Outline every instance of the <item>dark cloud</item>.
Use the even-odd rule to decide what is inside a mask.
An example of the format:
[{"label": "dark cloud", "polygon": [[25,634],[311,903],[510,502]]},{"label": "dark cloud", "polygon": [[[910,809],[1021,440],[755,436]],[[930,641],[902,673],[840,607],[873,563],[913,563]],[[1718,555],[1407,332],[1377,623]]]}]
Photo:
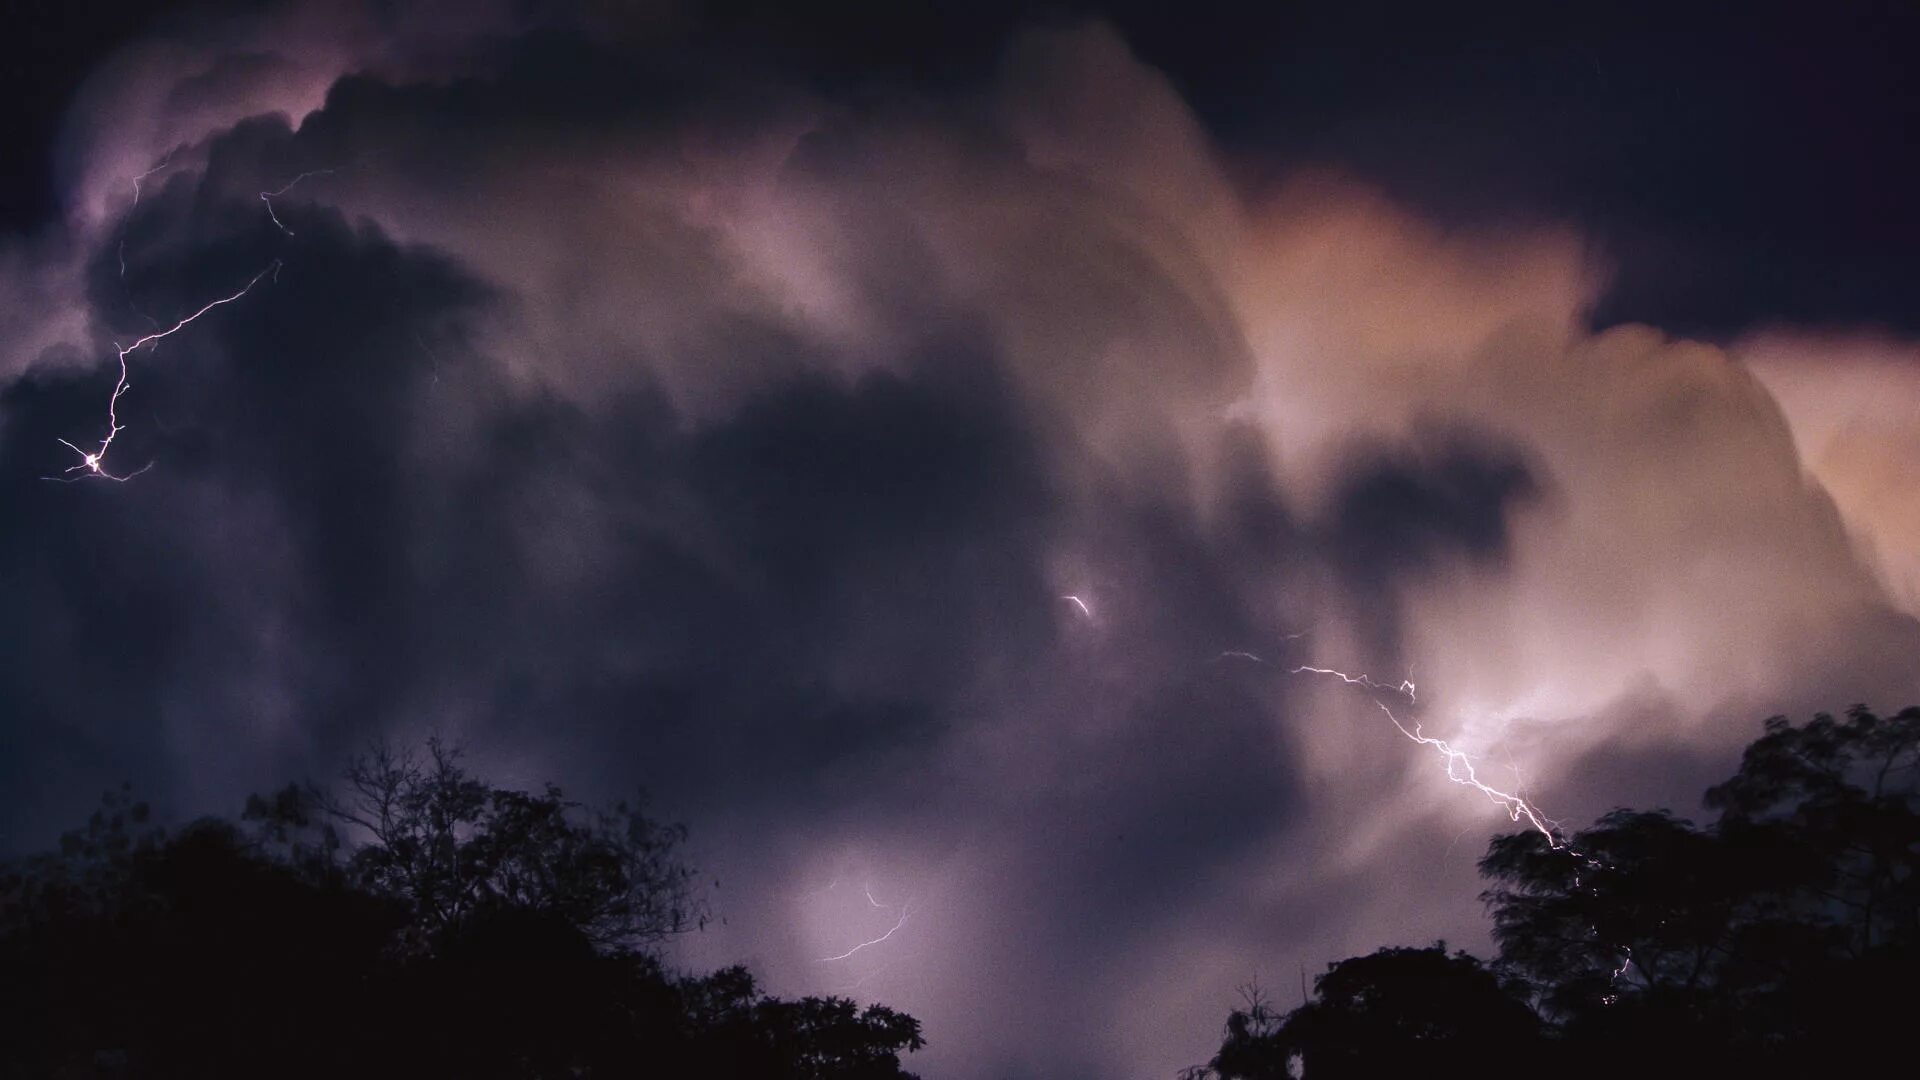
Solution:
[{"label": "dark cloud", "polygon": [[1593,315],[1596,326],[1648,321],[1677,333],[1725,336],[1776,320],[1818,323],[1879,322],[1911,331],[1919,281],[1902,255],[1920,244],[1920,216],[1895,178],[1920,167],[1909,131],[1920,114],[1920,82],[1905,59],[1920,41],[1920,21],[1910,7],[1861,0],[1820,6],[1772,2],[1747,5],[1736,20],[1711,5],[1628,2],[1576,10],[1501,1],[1411,11],[1401,4],[1277,7],[1253,20],[1189,6],[1119,16],[1147,58],[1180,74],[1196,108],[1229,143],[1264,158],[1269,173],[1291,170],[1303,157],[1350,170],[1444,221],[1508,223],[1529,218],[1578,223],[1618,267],[1612,287]]},{"label": "dark cloud", "polygon": [[[570,127],[584,115],[656,110],[699,85],[740,98],[756,92],[752,71],[785,71],[823,92],[886,94],[909,78],[928,86],[963,86],[994,69],[1006,39],[1022,25],[1095,12],[1113,21],[1149,62],[1169,72],[1208,125],[1267,176],[1309,160],[1350,170],[1435,214],[1459,220],[1572,220],[1592,231],[1620,266],[1615,288],[1595,315],[1600,325],[1645,320],[1684,333],[1726,334],[1779,318],[1825,323],[1866,320],[1910,329],[1916,283],[1901,256],[1920,236],[1901,178],[1916,171],[1909,131],[1920,101],[1909,56],[1920,33],[1911,10],[1870,0],[1823,5],[1756,3],[1731,22],[1710,5],[1616,4],[1576,11],[1503,1],[1410,12],[1404,4],[1284,5],[1252,11],[1233,3],[984,4],[953,12],[858,0],[792,6],[746,0],[694,6],[532,5],[518,20],[541,35],[507,54],[520,72],[508,111]],[[13,20],[37,47],[5,72],[13,148],[0,194],[7,229],[24,232],[56,209],[52,171],[41,167],[64,106],[98,60],[152,28],[182,25],[177,5],[97,0],[25,7]],[[201,4],[192,17],[256,8],[260,3]],[[258,52],[231,63],[262,63]]]},{"label": "dark cloud", "polygon": [[[287,236],[243,192],[307,164],[333,127],[325,118],[294,136],[282,120],[243,122],[208,145],[205,168],[158,183],[91,271],[95,307],[138,335],[149,311],[170,318],[280,259],[286,265],[241,303],[140,355],[129,428],[113,451],[130,463],[160,462],[118,501],[16,475],[24,508],[9,537],[21,549],[50,549],[49,536],[102,537],[57,549],[58,568],[13,560],[22,578],[59,594],[32,607],[41,619],[76,623],[68,636],[13,632],[117,671],[110,702],[62,707],[116,724],[165,710],[264,662],[253,636],[262,621],[278,626],[291,729],[301,744],[251,762],[256,771],[325,770],[365,736],[421,720],[511,739],[522,725],[659,762],[643,776],[683,805],[726,799],[804,800],[815,776],[865,756],[927,750],[946,728],[951,701],[988,653],[1030,664],[1049,647],[1055,616],[1038,564],[1050,529],[1047,470],[1026,417],[976,334],[925,347],[903,375],[801,376],[751,396],[722,422],[691,426],[645,382],[585,408],[543,394],[510,403],[474,320],[504,298],[439,252],[394,244],[375,227],[296,203],[282,208]],[[15,385],[9,458],[42,458],[54,435],[92,425],[110,384],[97,377]],[[442,122],[465,139],[494,102],[516,100],[490,84],[480,104],[431,91],[409,108],[432,116],[434,99],[460,102]],[[239,739],[256,723],[242,700],[194,721],[211,743]],[[82,682],[18,649],[20,698]],[[392,96],[347,88],[333,94],[326,118],[371,112],[393,122]],[[238,587],[249,593],[203,644],[177,632]],[[201,752],[176,745],[123,760]]]},{"label": "dark cloud", "polygon": [[[298,258],[235,306],[133,355],[131,389],[118,406],[127,427],[111,451],[129,472],[153,461],[155,468],[113,491],[46,481],[32,472],[9,472],[9,502],[23,510],[6,525],[7,569],[22,595],[40,593],[41,601],[7,622],[10,698],[25,702],[23,730],[38,733],[107,723],[146,748],[114,759],[119,769],[151,775],[133,763],[184,754],[213,760],[231,755],[261,768],[238,735],[275,711],[245,688],[263,680],[301,701],[296,714],[279,717],[303,738],[374,731],[393,692],[391,668],[406,666],[419,641],[407,595],[406,458],[425,381],[417,334],[477,303],[486,291],[436,256],[399,249],[376,232],[317,215],[303,224]],[[206,187],[183,177],[155,193],[129,231],[142,239],[123,279],[113,250],[101,253],[92,273],[96,307],[124,326],[123,339],[151,331],[141,312],[158,312],[169,322],[240,286],[284,255],[275,230],[257,228],[258,207],[212,199]],[[50,439],[98,427],[113,371],[75,378],[52,376],[15,385],[8,400],[7,457],[58,474],[66,465],[45,453]],[[147,219],[190,223],[161,236],[141,235]],[[58,700],[68,690],[94,699]]]},{"label": "dark cloud", "polygon": [[[1851,665],[1898,689],[1913,629],[1852,556],[1839,514],[1809,489],[1773,399],[1719,354],[1642,328],[1586,335],[1583,247],[1563,234],[1448,232],[1332,181],[1265,202],[1266,153],[1343,161],[1399,192],[1440,141],[1430,210],[1459,223],[1485,210],[1448,204],[1548,122],[1507,99],[1545,60],[1479,45],[1480,75],[1454,71],[1466,24],[1422,52],[1414,24],[1381,27],[1392,63],[1290,43],[1298,63],[1257,70],[1266,23],[1236,36],[1214,71],[1188,53],[1224,25],[1209,9],[1163,39],[1168,16],[1122,6],[1115,29],[999,8],[966,17],[745,4],[703,17],[512,9],[416,25],[386,6],[229,24],[202,50],[164,37],[109,64],[74,120],[75,208],[57,243],[0,247],[19,346],[0,363],[0,725],[0,849],[39,845],[125,776],[177,813],[232,810],[246,791],[332,770],[366,737],[449,733],[507,782],[558,780],[593,798],[649,787],[662,808],[688,818],[726,923],[686,946],[688,963],[750,960],[778,989],[872,993],[928,1020],[930,1074],[1085,1075],[1197,1060],[1248,972],[1479,927],[1470,857],[1502,820],[1349,685],[1292,673],[1299,664],[1422,665],[1421,718],[1583,807],[1612,791],[1658,799],[1717,767],[1741,710],[1782,699],[1781,646],[1752,613],[1792,614],[1824,642],[1792,680]],[[155,466],[128,485],[42,481],[72,461],[56,440],[95,431],[115,373],[98,358],[278,265],[245,297],[134,357],[115,464]],[[823,961],[872,933],[875,904],[841,879],[915,912],[891,950]],[[1292,11],[1259,16],[1348,43],[1373,27]],[[1446,127],[1396,105],[1429,86]],[[174,150],[133,206],[128,176]],[[1481,94],[1494,129],[1456,141]],[[1166,76],[1141,66],[1127,41],[1170,62]]]},{"label": "dark cloud", "polygon": [[1511,552],[1511,517],[1543,494],[1546,485],[1518,448],[1471,430],[1428,423],[1407,443],[1351,450],[1317,533],[1320,546],[1354,597],[1360,620],[1373,625],[1368,660],[1390,671],[1402,667],[1397,591],[1452,562],[1472,569],[1497,570]]},{"label": "dark cloud", "polygon": [[1460,555],[1473,562],[1496,564],[1509,552],[1508,516],[1518,507],[1537,495],[1541,486],[1519,451],[1465,431],[1426,431],[1410,445],[1356,453],[1332,496],[1325,542],[1330,557],[1356,579],[1386,579],[1417,573],[1445,556]]}]

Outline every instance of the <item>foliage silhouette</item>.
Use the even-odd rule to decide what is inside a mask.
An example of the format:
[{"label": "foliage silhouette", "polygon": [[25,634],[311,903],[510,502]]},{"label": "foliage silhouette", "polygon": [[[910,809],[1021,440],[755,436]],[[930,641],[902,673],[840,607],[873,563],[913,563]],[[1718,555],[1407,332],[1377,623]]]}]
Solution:
[{"label": "foliage silhouette", "polygon": [[1745,752],[1737,773],[1704,795],[1719,820],[1704,828],[1665,812],[1617,809],[1555,845],[1533,829],[1495,838],[1480,863],[1498,956],[1491,971],[1466,954],[1446,955],[1443,949],[1389,949],[1334,964],[1316,983],[1316,999],[1282,1016],[1256,1001],[1230,1015],[1219,1055],[1191,1073],[1229,1078],[1374,1076],[1436,1066],[1450,1073],[1477,1063],[1548,1069],[1561,1076],[1721,1073],[1785,1077],[1861,1069],[1906,1055],[1905,1027],[1920,998],[1920,707],[1885,718],[1857,705],[1841,720],[1822,713],[1801,727],[1775,717]]},{"label": "foliage silhouette", "polygon": [[17,862],[0,876],[0,1075],[152,1077],[607,1077],[685,1075],[864,1080],[905,1077],[899,1055],[924,1045],[917,1020],[888,1008],[831,998],[769,999],[741,967],[698,977],[672,974],[644,947],[701,917],[675,849],[683,831],[654,822],[632,806],[590,815],[550,787],[537,794],[489,788],[465,774],[450,748],[431,744],[421,759],[379,749],[356,761],[340,794],[305,785],[249,801],[245,825],[205,818],[171,834],[149,823],[146,809],[121,790],[56,852]]},{"label": "foliage silhouette", "polygon": [[643,802],[617,804],[611,810],[588,812],[551,783],[538,793],[490,787],[465,773],[457,750],[430,738],[423,757],[380,744],[351,760],[340,789],[295,784],[267,799],[249,798],[245,818],[259,824],[263,838],[284,846],[288,860],[328,874],[341,846],[340,827],[365,838],[338,870],[359,887],[406,902],[421,947],[499,909],[546,912],[576,928],[600,946],[641,947],[704,923],[704,912],[691,889],[693,874],[674,854],[687,833],[682,825],[658,823],[645,814]]},{"label": "foliage silhouette", "polygon": [[1428,948],[1383,948],[1370,955],[1336,962],[1314,981],[1315,998],[1282,1017],[1257,994],[1248,994],[1248,1006],[1228,1017],[1227,1037],[1210,1069],[1225,1080],[1267,1080],[1293,1076],[1296,1066],[1316,1079],[1398,1075],[1415,1068],[1438,1069],[1449,1075],[1463,1074],[1495,1054],[1513,1065],[1515,1047],[1532,1047],[1539,1037],[1540,1022],[1530,1008],[1479,961],[1463,952],[1448,953],[1443,941]]}]

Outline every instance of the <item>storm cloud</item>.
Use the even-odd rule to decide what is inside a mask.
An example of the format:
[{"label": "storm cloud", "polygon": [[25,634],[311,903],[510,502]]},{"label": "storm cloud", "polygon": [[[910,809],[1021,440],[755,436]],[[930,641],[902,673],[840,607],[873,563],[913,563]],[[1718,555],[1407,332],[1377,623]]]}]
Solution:
[{"label": "storm cloud", "polygon": [[[638,788],[688,823],[719,923],[681,946],[686,964],[748,961],[776,992],[842,992],[888,1002],[924,1020],[928,1076],[1161,1075],[1204,1058],[1236,985],[1381,944],[1481,940],[1473,858],[1508,820],[1346,684],[1289,672],[1305,664],[1417,681],[1422,719],[1571,821],[1619,804],[1690,805],[1769,713],[1916,698],[1915,523],[1887,497],[1920,461],[1909,408],[1870,432],[1855,400],[1796,373],[1853,345],[1784,331],[1723,348],[1590,318],[1620,275],[1571,225],[1445,226],[1323,160],[1254,186],[1174,86],[1105,22],[1041,20],[995,41],[982,71],[951,79],[829,79],[724,22],[508,10],[396,16],[377,6],[297,5],[155,33],[102,65],[74,104],[63,146],[64,219],[0,247],[0,595],[0,778],[7,849],[39,846],[127,776],[174,815],[231,811],[249,790],[332,771],[369,737],[453,736],[491,776],[608,799]],[[266,272],[248,295],[134,355],[111,457],[134,481],[51,483],[101,431],[123,344]],[[1913,393],[1911,345],[1884,336],[1846,356],[1862,397]],[[885,945],[824,961],[896,925]]]}]

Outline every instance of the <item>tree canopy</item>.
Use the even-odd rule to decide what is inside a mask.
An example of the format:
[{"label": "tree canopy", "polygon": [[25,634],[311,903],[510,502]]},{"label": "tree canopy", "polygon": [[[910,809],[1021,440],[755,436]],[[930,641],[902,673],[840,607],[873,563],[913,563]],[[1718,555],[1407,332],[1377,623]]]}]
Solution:
[{"label": "tree canopy", "polygon": [[[421,756],[382,744],[351,760],[340,786],[291,785],[268,799],[250,798],[244,815],[298,864],[340,874],[368,892],[403,900],[423,945],[501,910],[546,913],[577,929],[598,946],[642,947],[704,923],[704,912],[691,887],[694,873],[676,857],[687,830],[681,825],[657,822],[644,812],[644,801],[622,802],[602,811],[583,808],[550,783],[538,793],[488,786],[462,769],[457,750],[431,738]],[[342,865],[334,868],[343,830],[361,838]]]},{"label": "tree canopy", "polygon": [[1517,1045],[1527,1045],[1538,1035],[1539,1019],[1482,962],[1463,952],[1449,953],[1442,941],[1426,948],[1383,948],[1369,955],[1339,961],[1314,980],[1314,999],[1282,1016],[1257,992],[1249,992],[1247,1006],[1230,1015],[1225,1042],[1211,1067],[1219,1077],[1263,1080],[1293,1076],[1296,1067],[1312,1077],[1335,1080],[1394,1074],[1418,1067],[1438,1069],[1452,1076]]},{"label": "tree canopy", "polygon": [[649,947],[704,918],[689,870],[677,856],[684,829],[650,819],[635,802],[597,813],[571,802],[552,785],[532,793],[491,787],[466,773],[453,749],[431,742],[422,756],[378,748],[353,762],[339,788],[299,785],[249,800],[242,822],[202,819],[172,833],[151,823],[146,807],[121,790],[55,851],[16,863],[0,874],[0,1076],[158,1077],[604,1077],[688,1075],[854,1080],[906,1077],[899,1056],[924,1045],[917,1020],[891,1009],[832,997],[784,1000],[763,995],[743,967],[700,976],[671,973]]},{"label": "tree canopy", "polygon": [[1551,839],[1533,829],[1496,837],[1480,862],[1498,955],[1491,965],[1442,949],[1389,948],[1334,964],[1315,983],[1315,999],[1282,1016],[1256,1001],[1230,1015],[1221,1051],[1200,1073],[1230,1078],[1374,1076],[1429,1065],[1451,1072],[1465,1062],[1533,1063],[1562,1075],[1610,1075],[1647,1070],[1676,1075],[1697,1069],[1760,1075],[1797,1075],[1904,1052],[1904,1023],[1920,1000],[1920,726],[1920,707],[1885,718],[1860,705],[1841,718],[1823,714],[1800,726],[1776,717],[1746,750],[1736,774],[1705,792],[1704,802],[1719,818],[1703,827],[1660,810],[1615,809],[1584,830]]}]

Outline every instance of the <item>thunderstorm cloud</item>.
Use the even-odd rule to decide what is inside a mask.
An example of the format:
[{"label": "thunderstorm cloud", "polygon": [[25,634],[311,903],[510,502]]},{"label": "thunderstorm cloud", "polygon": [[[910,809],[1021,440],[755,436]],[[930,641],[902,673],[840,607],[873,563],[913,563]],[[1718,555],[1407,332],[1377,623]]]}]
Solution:
[{"label": "thunderstorm cloud", "polygon": [[[657,808],[687,821],[718,922],[680,948],[689,966],[748,961],[776,992],[841,992],[898,1005],[926,1023],[929,1077],[1161,1075],[1205,1058],[1235,987],[1385,943],[1483,942],[1473,859],[1509,820],[1345,683],[1289,673],[1306,664],[1417,682],[1421,720],[1571,822],[1620,804],[1692,807],[1768,714],[1920,700],[1920,361],[1899,328],[1796,329],[1792,309],[1719,344],[1610,316],[1657,292],[1571,224],[1447,217],[1308,116],[1265,118],[1295,142],[1251,147],[1103,20],[1016,20],[961,71],[917,78],[878,64],[835,78],[729,22],[662,8],[527,14],[516,4],[394,11],[370,4],[301,4],[158,25],[91,70],[59,138],[59,218],[0,240],[0,797],[5,850],[38,847],[124,777],[176,816],[234,810],[248,791],[331,772],[370,737],[456,737],[488,775],[606,799],[645,786]],[[101,430],[124,345],[279,263],[247,296],[132,356],[112,458],[132,482],[50,483]]]}]

